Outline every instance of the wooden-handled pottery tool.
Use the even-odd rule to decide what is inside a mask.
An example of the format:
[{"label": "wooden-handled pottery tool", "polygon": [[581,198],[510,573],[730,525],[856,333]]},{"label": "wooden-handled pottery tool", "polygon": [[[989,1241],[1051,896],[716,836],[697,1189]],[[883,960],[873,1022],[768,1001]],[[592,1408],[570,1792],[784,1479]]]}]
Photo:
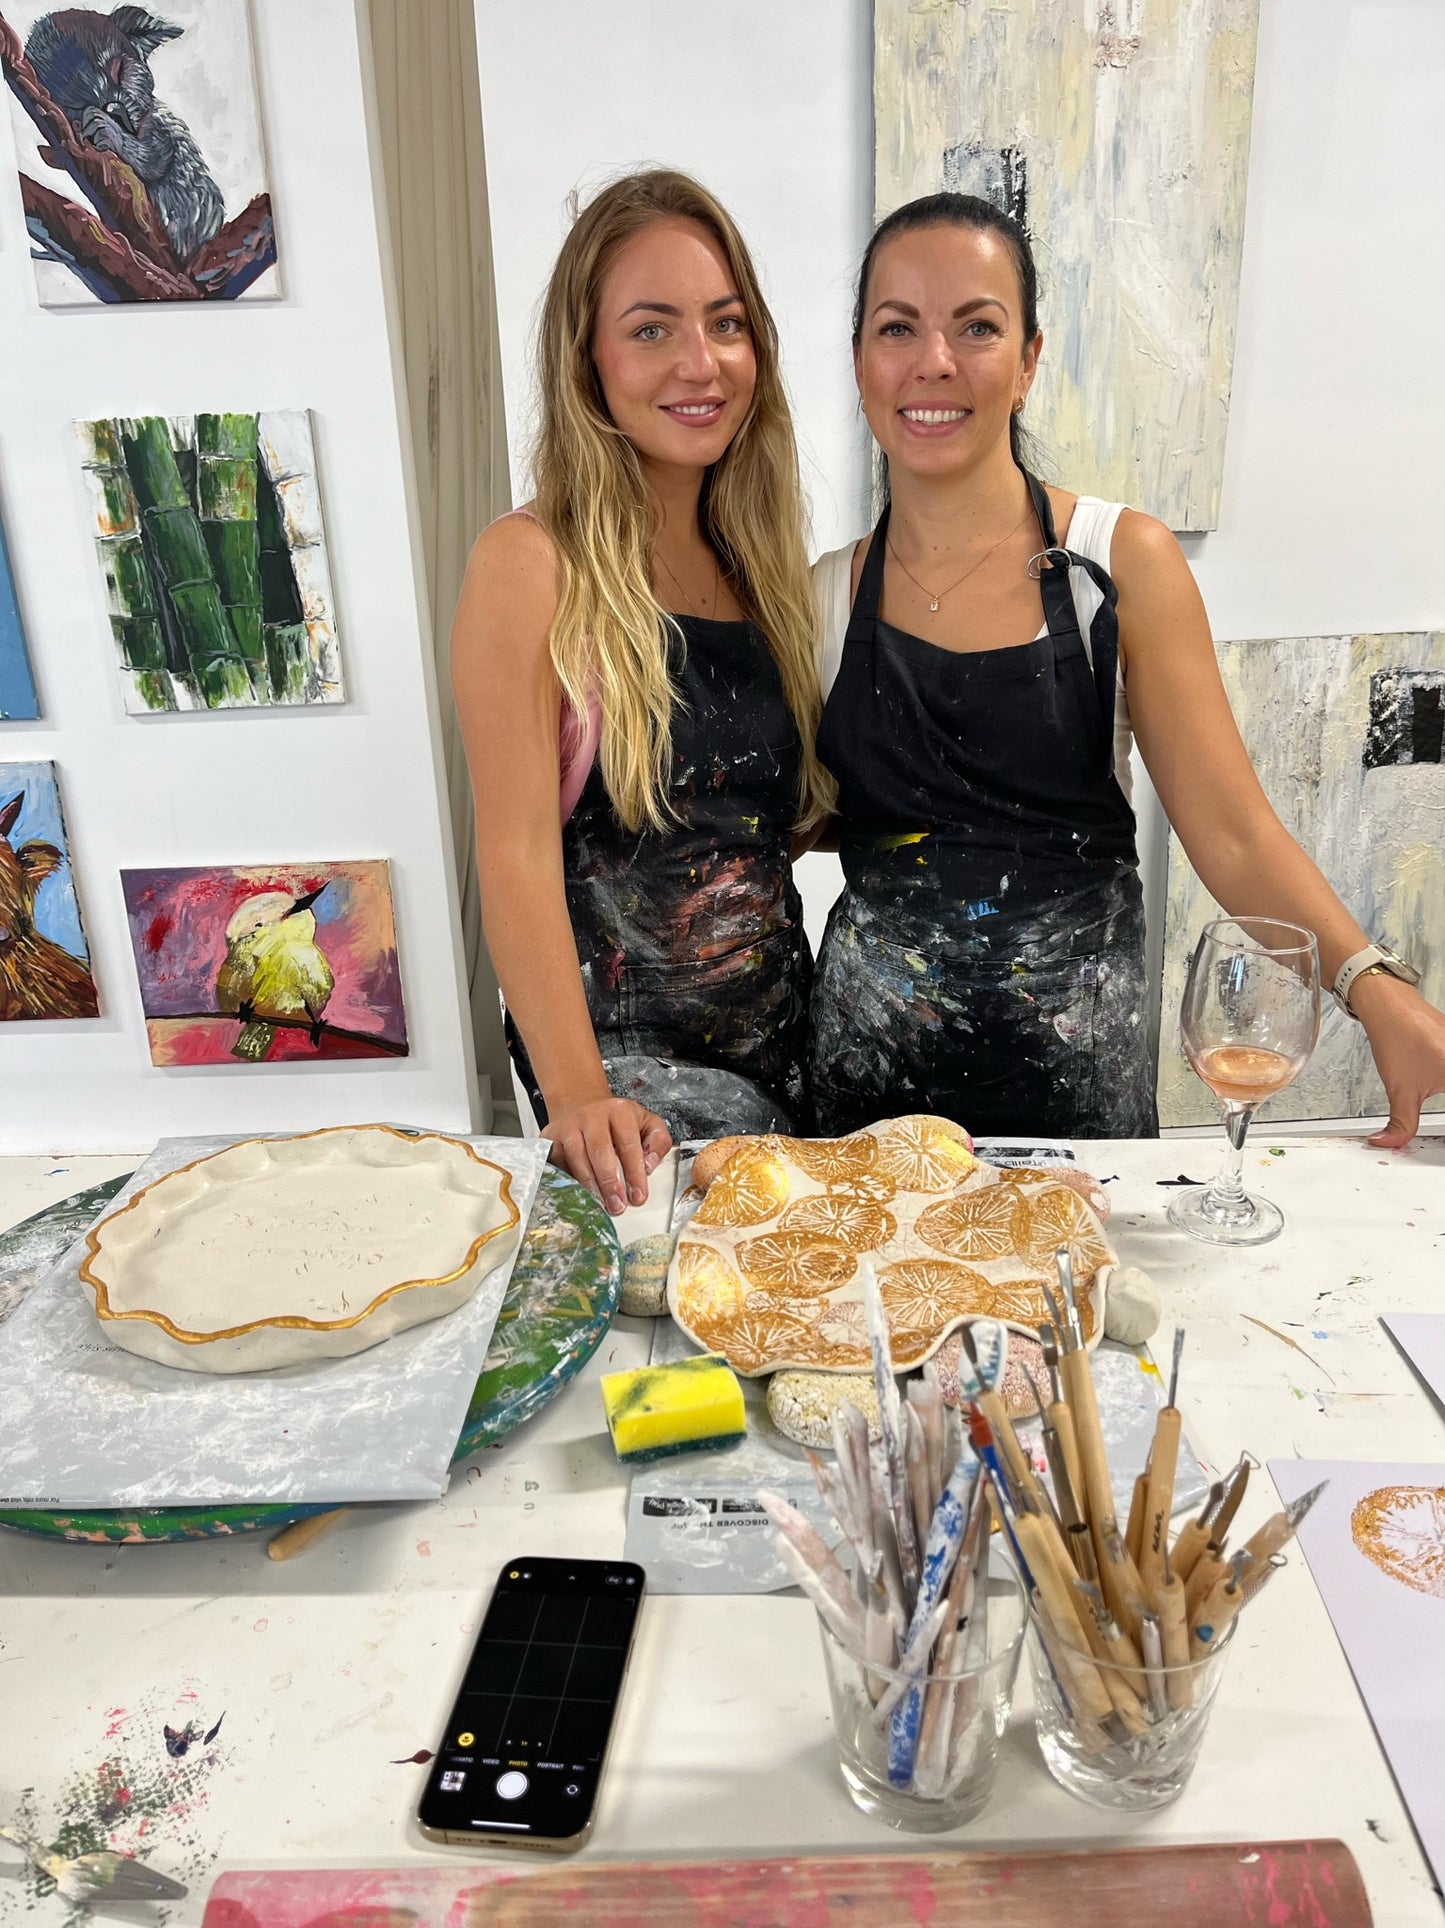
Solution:
[{"label": "wooden-handled pottery tool", "polygon": [[1182,1417],[1177,1405],[1177,1385],[1185,1332],[1181,1327],[1175,1331],[1168,1401],[1158,1414],[1148,1467],[1144,1504],[1142,1537],[1138,1565],[1146,1596],[1156,1601],[1163,1583],[1179,1447],[1182,1433]]}]

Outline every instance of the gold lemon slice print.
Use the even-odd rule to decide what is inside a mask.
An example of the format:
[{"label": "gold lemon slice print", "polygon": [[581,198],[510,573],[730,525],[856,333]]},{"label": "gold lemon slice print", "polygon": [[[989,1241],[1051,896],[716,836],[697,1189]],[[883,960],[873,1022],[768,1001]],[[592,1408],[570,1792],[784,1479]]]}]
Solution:
[{"label": "gold lemon slice print", "polygon": [[961,1128],[947,1120],[923,1114],[894,1120],[880,1133],[876,1169],[902,1189],[927,1193],[949,1191],[978,1166],[978,1162],[962,1139]]},{"label": "gold lemon slice print", "polygon": [[1024,1208],[1019,1222],[1018,1249],[1025,1262],[1050,1276],[1053,1272],[1057,1246],[1068,1245],[1080,1283],[1101,1265],[1110,1263],[1110,1253],[1100,1237],[1093,1215],[1076,1192],[1063,1185],[1051,1184],[1022,1195]]},{"label": "gold lemon slice print", "polygon": [[892,1361],[896,1370],[910,1369],[926,1358],[934,1347],[938,1338],[938,1331],[928,1331],[905,1327],[890,1331],[890,1346]]},{"label": "gold lemon slice print", "polygon": [[788,1201],[792,1184],[787,1167],[780,1157],[749,1149],[735,1153],[712,1182],[692,1222],[705,1226],[748,1227],[762,1225],[775,1216]]},{"label": "gold lemon slice print", "polygon": [[1357,1502],[1351,1514],[1351,1533],[1358,1549],[1391,1579],[1420,1592],[1445,1601],[1445,1487],[1391,1485],[1376,1489]]},{"label": "gold lemon slice print", "polygon": [[746,1312],[736,1317],[695,1323],[696,1335],[711,1348],[724,1354],[732,1368],[746,1376],[791,1363],[809,1365],[829,1350],[811,1325],[796,1316],[775,1312]]},{"label": "gold lemon slice print", "polygon": [[835,1289],[852,1277],[857,1265],[854,1253],[839,1244],[825,1241],[813,1233],[779,1231],[741,1242],[737,1249],[738,1265],[751,1284],[767,1288],[787,1288],[808,1296],[817,1296]]},{"label": "gold lemon slice print", "polygon": [[689,1324],[705,1319],[731,1316],[742,1309],[745,1292],[744,1284],[723,1255],[711,1246],[684,1238],[679,1241],[677,1253],[677,1291],[679,1312]]},{"label": "gold lemon slice print", "polygon": [[820,1183],[830,1185],[864,1176],[877,1164],[879,1140],[868,1131],[847,1138],[826,1140],[787,1140],[789,1157],[806,1174]]},{"label": "gold lemon slice print", "polygon": [[826,1192],[809,1197],[789,1206],[782,1216],[779,1228],[782,1233],[800,1233],[842,1245],[855,1252],[873,1251],[883,1245],[896,1232],[896,1220],[878,1203]]},{"label": "gold lemon slice print", "polygon": [[830,1181],[827,1187],[829,1194],[837,1197],[858,1199],[875,1203],[887,1204],[896,1197],[899,1189],[895,1183],[875,1172]]},{"label": "gold lemon slice print", "polygon": [[[988,1287],[988,1316],[1027,1327],[1031,1332],[1051,1316],[1038,1279],[1014,1279],[1002,1281],[990,1281]],[[1092,1297],[1081,1292],[1078,1299],[1082,1327],[1086,1339],[1091,1335],[1094,1321]]]},{"label": "gold lemon slice print", "polygon": [[925,1258],[907,1260],[883,1267],[879,1275],[880,1290],[891,1326],[935,1331],[950,1319],[965,1314],[977,1316],[992,1312],[990,1283],[983,1275],[967,1266],[946,1260]]},{"label": "gold lemon slice print", "polygon": [[1004,1183],[959,1193],[925,1210],[917,1219],[916,1232],[926,1243],[951,1257],[983,1262],[1016,1255],[1027,1230],[1023,1199],[1017,1189]]}]

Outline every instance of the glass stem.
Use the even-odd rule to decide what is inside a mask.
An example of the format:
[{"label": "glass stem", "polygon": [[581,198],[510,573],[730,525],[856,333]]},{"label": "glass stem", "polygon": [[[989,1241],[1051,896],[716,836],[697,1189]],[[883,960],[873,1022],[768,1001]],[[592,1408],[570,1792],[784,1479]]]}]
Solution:
[{"label": "glass stem", "polygon": [[1252,1105],[1227,1107],[1224,1119],[1228,1141],[1225,1157],[1202,1202],[1203,1209],[1214,1215],[1235,1218],[1245,1206],[1246,1198],[1242,1180],[1243,1153],[1247,1134],[1256,1107]]}]

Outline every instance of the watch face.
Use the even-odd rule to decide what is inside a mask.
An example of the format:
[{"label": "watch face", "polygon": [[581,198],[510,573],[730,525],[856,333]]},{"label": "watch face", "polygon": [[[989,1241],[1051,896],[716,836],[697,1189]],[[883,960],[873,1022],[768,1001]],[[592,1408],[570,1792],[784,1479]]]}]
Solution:
[{"label": "watch face", "polygon": [[1390,947],[1377,941],[1376,948],[1381,953],[1385,968],[1412,985],[1418,984],[1421,977],[1420,971]]}]

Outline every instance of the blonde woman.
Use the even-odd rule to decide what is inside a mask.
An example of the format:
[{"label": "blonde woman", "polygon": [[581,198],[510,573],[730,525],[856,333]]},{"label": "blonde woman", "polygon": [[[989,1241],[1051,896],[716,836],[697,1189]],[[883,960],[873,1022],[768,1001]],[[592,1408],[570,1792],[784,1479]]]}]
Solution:
[{"label": "blonde woman", "polygon": [[581,213],[564,243],[545,298],[540,328],[541,420],[532,504],[492,525],[476,543],[453,632],[453,676],[474,786],[485,934],[504,994],[512,1053],[558,1163],[596,1191],[612,1212],[646,1199],[648,1176],[675,1137],[807,1126],[804,1062],[809,961],[789,861],[794,834],[819,820],[827,788],[811,749],[820,703],[795,445],[779,371],[776,333],[738,229],[712,196],[687,176],[657,169],[614,182]]}]

